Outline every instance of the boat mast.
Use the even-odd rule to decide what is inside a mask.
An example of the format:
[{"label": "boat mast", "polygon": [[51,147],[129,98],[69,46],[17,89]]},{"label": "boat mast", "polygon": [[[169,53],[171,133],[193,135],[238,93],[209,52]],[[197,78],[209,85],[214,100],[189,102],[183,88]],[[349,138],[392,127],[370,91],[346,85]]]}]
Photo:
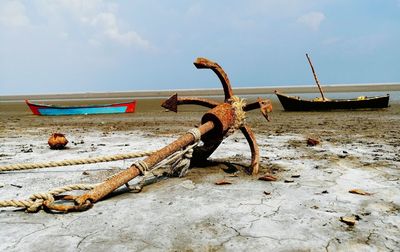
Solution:
[{"label": "boat mast", "polygon": [[324,95],[323,91],[319,83],[319,81],[316,74],[310,58],[307,53],[306,56],[310,65],[314,78],[321,94],[323,101],[327,100],[326,99]]}]

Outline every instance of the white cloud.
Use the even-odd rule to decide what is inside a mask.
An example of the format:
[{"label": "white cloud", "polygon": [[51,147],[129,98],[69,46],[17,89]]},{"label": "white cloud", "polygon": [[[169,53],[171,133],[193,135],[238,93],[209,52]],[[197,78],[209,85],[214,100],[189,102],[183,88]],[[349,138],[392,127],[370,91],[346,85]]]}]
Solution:
[{"label": "white cloud", "polygon": [[30,21],[26,14],[26,9],[24,5],[18,1],[7,1],[0,4],[0,24],[10,27],[25,27],[30,25]]},{"label": "white cloud", "polygon": [[133,44],[147,48],[149,47],[149,42],[143,38],[134,31],[131,30],[126,32],[121,32],[117,22],[116,16],[110,12],[102,12],[91,18],[90,23],[95,26],[100,28],[105,36],[110,39],[124,45],[133,45]]},{"label": "white cloud", "polygon": [[[87,40],[92,44],[100,45],[102,43],[98,40],[102,37],[109,40],[125,46],[136,46],[144,48],[150,48],[150,43],[135,31],[131,29],[125,30],[121,28],[121,20],[117,19],[118,9],[118,4],[100,0],[61,0],[57,1],[47,0],[41,0],[41,5],[50,16],[59,18],[63,14],[79,23],[81,25],[85,27],[93,27],[95,28],[89,36],[93,36]],[[93,43],[93,41],[97,41],[98,42]]]},{"label": "white cloud", "polygon": [[305,25],[311,29],[315,31],[318,31],[320,26],[322,22],[325,18],[325,15],[321,12],[310,12],[298,18],[297,21],[298,22]]}]

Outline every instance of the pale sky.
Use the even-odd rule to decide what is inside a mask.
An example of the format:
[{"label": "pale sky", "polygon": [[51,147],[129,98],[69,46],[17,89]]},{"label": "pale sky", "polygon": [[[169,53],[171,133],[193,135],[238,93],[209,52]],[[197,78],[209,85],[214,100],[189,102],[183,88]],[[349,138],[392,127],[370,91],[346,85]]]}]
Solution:
[{"label": "pale sky", "polygon": [[226,71],[234,87],[282,86],[293,85],[313,85],[314,81],[304,53],[310,53],[321,84],[400,82],[400,0],[255,0],[239,1],[135,0],[123,0],[119,1],[101,0],[0,0],[0,94],[14,94],[154,90],[194,88],[221,88],[219,81],[211,71],[195,69],[192,63],[199,56],[217,61]]}]

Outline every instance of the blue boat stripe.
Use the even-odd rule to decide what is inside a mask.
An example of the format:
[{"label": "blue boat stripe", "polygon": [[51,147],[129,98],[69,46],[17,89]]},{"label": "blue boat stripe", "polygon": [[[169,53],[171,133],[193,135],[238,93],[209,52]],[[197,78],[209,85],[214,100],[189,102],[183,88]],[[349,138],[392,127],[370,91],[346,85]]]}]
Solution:
[{"label": "blue boat stripe", "polygon": [[38,111],[43,115],[76,115],[97,114],[104,114],[121,113],[125,113],[126,109],[126,106],[123,106],[119,107],[112,107],[86,108],[65,108],[61,109],[57,108],[39,108]]}]

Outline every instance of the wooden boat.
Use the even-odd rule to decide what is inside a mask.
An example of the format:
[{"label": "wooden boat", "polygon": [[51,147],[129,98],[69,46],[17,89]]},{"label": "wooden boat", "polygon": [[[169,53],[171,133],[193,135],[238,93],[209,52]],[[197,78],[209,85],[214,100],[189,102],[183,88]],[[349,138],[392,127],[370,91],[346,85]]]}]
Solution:
[{"label": "wooden boat", "polygon": [[301,99],[300,97],[290,96],[275,91],[275,95],[276,94],[284,109],[288,111],[307,111],[330,110],[340,109],[345,110],[357,109],[378,108],[384,108],[388,107],[389,103],[389,93],[385,96],[369,97],[361,96],[357,98],[351,99],[326,99],[325,101],[321,99]]},{"label": "wooden boat", "polygon": [[369,109],[387,108],[389,105],[389,93],[385,96],[377,96],[373,97],[361,96],[351,99],[329,99],[325,97],[322,89],[320,85],[316,74],[310,58],[307,53],[306,55],[315,79],[316,83],[321,94],[321,98],[311,99],[303,99],[299,97],[295,96],[290,96],[283,94],[276,90],[275,92],[284,109],[288,111],[308,111],[331,110],[338,110],[366,109],[371,108]]},{"label": "wooden boat", "polygon": [[65,115],[78,115],[99,114],[103,114],[126,113],[131,113],[135,112],[136,100],[130,102],[100,105],[71,106],[62,106],[39,104],[32,103],[26,99],[25,101],[35,116],[36,115],[54,116]]}]

